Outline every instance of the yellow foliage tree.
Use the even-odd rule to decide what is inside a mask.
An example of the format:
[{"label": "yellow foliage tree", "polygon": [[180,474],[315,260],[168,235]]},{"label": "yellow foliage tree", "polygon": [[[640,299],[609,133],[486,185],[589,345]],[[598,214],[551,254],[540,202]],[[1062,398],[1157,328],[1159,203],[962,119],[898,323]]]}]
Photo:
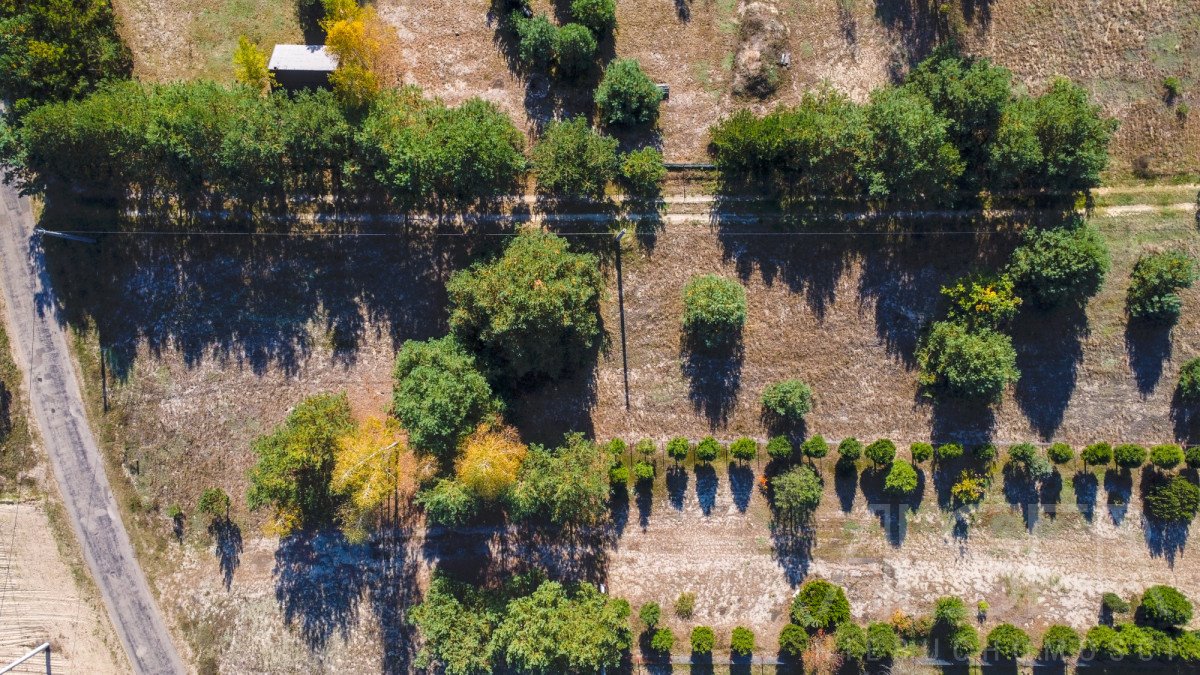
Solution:
[{"label": "yellow foliage tree", "polygon": [[506,492],[516,481],[520,467],[527,454],[527,447],[521,443],[513,427],[488,425],[484,423],[472,435],[463,441],[460,456],[456,463],[456,477],[469,490],[485,501],[494,501]]},{"label": "yellow foliage tree", "polygon": [[350,433],[339,439],[331,485],[332,490],[347,498],[340,517],[348,537],[353,540],[365,538],[367,524],[392,495],[400,499],[407,499],[415,493],[419,470],[416,458],[407,446],[403,433],[395,421],[370,418],[360,424]]},{"label": "yellow foliage tree", "polygon": [[245,36],[240,36],[238,45],[233,54],[233,62],[237,81],[264,93],[268,92],[276,82],[273,75],[268,69],[268,56]]},{"label": "yellow foliage tree", "polygon": [[326,47],[338,60],[338,67],[329,79],[333,88],[346,105],[361,106],[372,101],[382,88],[380,73],[385,45],[394,49],[394,31],[380,20],[374,9],[359,7],[354,0],[326,0],[326,18],[321,22],[326,31]]}]

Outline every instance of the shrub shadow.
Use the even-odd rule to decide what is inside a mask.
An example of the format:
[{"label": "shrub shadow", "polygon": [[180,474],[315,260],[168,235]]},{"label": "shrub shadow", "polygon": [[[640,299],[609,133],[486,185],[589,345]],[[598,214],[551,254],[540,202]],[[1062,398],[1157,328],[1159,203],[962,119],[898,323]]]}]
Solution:
[{"label": "shrub shadow", "polygon": [[1099,482],[1093,471],[1084,470],[1075,472],[1072,478],[1072,483],[1076,498],[1076,505],[1080,513],[1087,523],[1093,522],[1096,507],[1098,502]]},{"label": "shrub shadow", "polygon": [[728,478],[730,485],[730,489],[735,506],[740,513],[746,513],[754,488],[754,481],[755,475],[753,469],[747,464],[740,462],[730,462],[728,466]]},{"label": "shrub shadow", "polygon": [[771,521],[771,536],[777,562],[791,587],[796,588],[807,575],[812,559],[813,540],[816,530],[804,524],[785,523],[776,518]]},{"label": "shrub shadow", "polygon": [[696,480],[696,494],[703,516],[710,516],[714,507],[719,485],[719,479],[714,468],[708,464],[697,464],[694,469]]},{"label": "shrub shadow", "polygon": [[1140,394],[1144,397],[1149,395],[1157,385],[1162,375],[1163,363],[1171,357],[1172,350],[1171,339],[1171,326],[1139,322],[1131,319],[1125,329],[1125,343],[1129,366],[1133,374]]},{"label": "shrub shadow", "polygon": [[208,528],[208,533],[214,538],[215,550],[225,587],[228,591],[231,586],[233,574],[240,565],[240,556],[243,550],[243,540],[240,527],[227,518],[220,518],[212,521]]},{"label": "shrub shadow", "polygon": [[1003,491],[1006,501],[1009,505],[1011,510],[1020,510],[1025,527],[1027,532],[1032,532],[1038,520],[1039,513],[1040,491],[1037,481],[1033,480],[1026,471],[1009,462],[1003,467]]},{"label": "shrub shadow", "polygon": [[859,480],[859,473],[856,468],[838,465],[834,472],[834,487],[839,500],[839,505],[844,514],[852,511],[857,493],[857,488]]},{"label": "shrub shadow", "polygon": [[724,353],[711,353],[692,348],[685,344],[682,350],[682,369],[689,382],[689,397],[696,412],[704,415],[711,429],[717,429],[725,426],[738,398],[744,353],[743,345],[739,342]]},{"label": "shrub shadow", "polygon": [[647,530],[653,505],[653,495],[651,482],[647,481],[639,483],[636,489],[636,504],[638,512],[639,525],[644,533]]},{"label": "shrub shadow", "polygon": [[367,545],[349,543],[339,531],[313,533],[306,532],[290,535],[282,540],[275,554],[275,597],[282,610],[285,626],[298,626],[300,636],[311,650],[323,649],[335,632],[346,640],[357,619],[358,605],[368,584],[368,574],[364,566],[371,558]]},{"label": "shrub shadow", "polygon": [[678,511],[682,511],[686,500],[686,496],[689,483],[689,475],[685,468],[679,465],[668,466],[665,479],[668,496],[668,501],[671,507]]},{"label": "shrub shadow", "polygon": [[1121,525],[1128,511],[1128,507],[1132,495],[1133,481],[1131,473],[1124,469],[1107,469],[1104,475],[1104,486],[1107,497],[1108,511],[1113,524],[1117,526]]},{"label": "shrub shadow", "polygon": [[1042,440],[1049,440],[1058,429],[1076,386],[1078,368],[1083,358],[1082,341],[1087,335],[1087,318],[1082,308],[1076,305],[1049,312],[1021,311],[1012,327],[1013,341],[1017,351],[1017,367],[1021,375],[1014,387],[1016,403]]}]

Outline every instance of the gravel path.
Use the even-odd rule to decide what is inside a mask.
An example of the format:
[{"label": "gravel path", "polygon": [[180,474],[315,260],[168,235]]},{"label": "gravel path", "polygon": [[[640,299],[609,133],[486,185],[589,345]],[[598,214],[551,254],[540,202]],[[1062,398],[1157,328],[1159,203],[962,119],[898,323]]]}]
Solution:
[{"label": "gravel path", "polygon": [[77,537],[115,628],[137,673],[153,674],[181,673],[186,672],[138,563],[105,474],[102,457],[88,424],[80,391],[74,375],[65,332],[55,318],[44,279],[42,254],[35,242],[31,246],[32,216],[28,200],[21,199],[10,186],[0,188],[0,281],[3,285],[14,355],[28,383],[31,406]]}]

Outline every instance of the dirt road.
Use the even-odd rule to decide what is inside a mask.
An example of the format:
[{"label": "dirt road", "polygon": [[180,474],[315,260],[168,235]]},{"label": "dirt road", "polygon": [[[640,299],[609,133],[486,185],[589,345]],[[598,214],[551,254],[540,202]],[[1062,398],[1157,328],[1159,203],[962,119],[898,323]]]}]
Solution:
[{"label": "dirt road", "polygon": [[15,356],[28,382],[30,402],[67,509],[86,560],[103,597],[111,619],[136,672],[150,674],[181,673],[185,671],[133,551],[108,482],[99,449],[87,421],[81,395],[72,367],[66,336],[54,317],[49,288],[45,285],[40,247],[29,244],[33,225],[29,202],[19,198],[11,186],[0,187],[0,282],[3,286]]}]

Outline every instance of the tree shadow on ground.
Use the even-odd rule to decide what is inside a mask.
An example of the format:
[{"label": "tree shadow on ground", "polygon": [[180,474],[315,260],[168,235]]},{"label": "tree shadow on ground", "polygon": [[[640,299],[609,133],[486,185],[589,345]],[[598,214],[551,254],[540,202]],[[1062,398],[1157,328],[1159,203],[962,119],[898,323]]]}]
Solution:
[{"label": "tree shadow on ground", "polygon": [[639,521],[639,525],[644,533],[647,530],[653,506],[653,497],[652,486],[650,482],[639,482],[636,491],[636,503],[638,511]]},{"label": "tree shadow on ground", "polygon": [[1113,524],[1117,527],[1121,525],[1128,511],[1130,500],[1132,496],[1133,480],[1130,471],[1125,469],[1107,469],[1104,475],[1104,486],[1107,497],[1108,511]]},{"label": "tree shadow on ground", "polygon": [[[141,345],[156,357],[176,349],[190,368],[211,361],[246,366],[259,375],[274,367],[289,375],[298,374],[302,363],[314,353],[329,349],[337,362],[351,366],[369,331],[384,332],[395,349],[407,339],[422,339],[445,333],[446,282],[452,272],[468,264],[476,247],[470,237],[398,236],[372,237],[237,236],[213,237],[180,232],[178,236],[141,237],[101,234],[96,245],[53,239],[42,243],[59,316],[71,327],[82,330],[94,325],[114,376],[124,380]],[[131,227],[122,221],[85,219],[87,225],[74,224],[71,229]],[[258,230],[251,224],[226,223],[221,228],[252,234]],[[183,224],[138,223],[138,228],[181,230]]]},{"label": "tree shadow on ground", "polygon": [[728,466],[728,478],[730,485],[730,489],[735,506],[740,513],[746,513],[754,488],[754,471],[749,465],[742,462],[730,462]]},{"label": "tree shadow on ground", "polygon": [[1040,492],[1038,482],[1031,477],[1029,473],[1012,462],[1007,462],[1002,470],[1003,478],[1003,491],[1005,499],[1012,511],[1020,511],[1027,532],[1032,532],[1038,520],[1040,503]]},{"label": "tree shadow on ground", "polygon": [[696,480],[696,494],[703,516],[710,516],[714,508],[719,485],[719,479],[715,470],[710,464],[704,463],[696,465],[694,469]]},{"label": "tree shadow on ground", "polygon": [[609,506],[610,522],[614,532],[614,538],[619,539],[623,534],[628,523],[630,514],[629,497],[627,489],[623,486],[612,488],[609,498]]},{"label": "tree shadow on ground", "polygon": [[297,533],[283,538],[275,554],[275,597],[282,609],[285,626],[298,626],[300,636],[309,648],[315,650],[323,649],[335,632],[345,640],[357,619],[358,606],[369,581],[367,568],[371,557],[367,545],[349,543],[339,531]]},{"label": "tree shadow on ground", "polygon": [[906,67],[914,65],[931,52],[938,42],[939,19],[937,3],[926,0],[875,0],[875,16],[896,39],[895,56],[896,61],[891,64],[891,74],[893,81],[899,82]]},{"label": "tree shadow on ground", "polygon": [[771,521],[771,537],[777,563],[781,568],[790,586],[797,587],[807,576],[812,560],[813,541],[815,537],[815,529],[803,524],[781,522],[777,517]]},{"label": "tree shadow on ground", "polygon": [[[1150,510],[1146,503],[1146,498],[1157,488],[1166,484],[1172,477],[1151,467],[1144,467],[1141,473],[1140,489],[1142,502],[1143,524],[1143,534],[1151,557],[1164,559],[1173,570],[1177,558],[1184,552],[1188,540],[1191,521],[1165,521],[1149,516]],[[1196,480],[1194,475],[1188,477],[1188,480]],[[1188,470],[1185,474],[1192,472]]]},{"label": "tree shadow on ground", "polygon": [[890,545],[898,549],[904,543],[907,533],[907,524],[910,512],[919,510],[923,497],[926,481],[925,473],[922,469],[916,468],[918,481],[916,489],[909,498],[897,497],[887,493],[884,488],[889,469],[885,467],[873,468],[862,471],[860,484],[869,509],[876,517]]},{"label": "tree shadow on ground", "polygon": [[1051,521],[1056,519],[1064,485],[1063,477],[1058,468],[1054,467],[1049,476],[1040,482],[1039,496],[1042,507],[1042,513]]},{"label": "tree shadow on ground", "polygon": [[614,525],[610,522],[594,526],[564,527],[548,523],[447,528],[437,526],[429,528],[423,543],[422,554],[426,565],[475,584],[495,582],[523,572],[538,571],[557,581],[586,581],[596,584],[606,582],[608,551],[616,543],[618,532]]},{"label": "tree shadow on ground", "polygon": [[1090,524],[1093,520],[1098,500],[1099,482],[1094,472],[1086,470],[1076,472],[1072,478],[1072,483],[1076,498],[1076,505],[1080,513],[1086,522]]},{"label": "tree shadow on ground", "polygon": [[834,472],[834,487],[839,500],[839,505],[843,513],[848,513],[852,511],[857,493],[859,478],[859,472],[853,467],[844,467],[839,465]]},{"label": "tree shadow on ground", "polygon": [[373,554],[379,561],[371,580],[368,596],[374,614],[377,618],[383,647],[382,670],[385,675],[400,675],[411,672],[417,657],[417,630],[408,619],[408,610],[422,600],[418,583],[419,575],[418,557],[412,543],[412,523],[395,521],[380,530],[375,536]]},{"label": "tree shadow on ground", "polygon": [[671,507],[678,511],[682,511],[686,500],[686,496],[689,483],[689,475],[685,468],[677,464],[672,466],[668,467],[665,479],[668,496],[668,501]]},{"label": "tree shadow on ground", "polygon": [[740,341],[726,351],[714,353],[699,350],[687,345],[685,337],[681,349],[682,370],[689,383],[689,397],[696,412],[704,415],[711,429],[717,429],[725,426],[738,398],[744,354],[744,348]]},{"label": "tree shadow on ground", "polygon": [[240,556],[243,550],[243,541],[240,526],[226,518],[217,518],[208,527],[208,533],[214,538],[215,551],[226,590],[231,587],[233,574],[240,565]]},{"label": "tree shadow on ground", "polygon": [[597,402],[596,357],[587,357],[584,365],[563,379],[541,382],[526,388],[518,388],[505,394],[506,415],[510,422],[519,429],[524,442],[555,446],[562,442],[565,435],[575,432],[583,433],[585,437],[594,437],[594,427],[590,412]]},{"label": "tree shadow on ground", "polygon": [[1177,387],[1172,398],[1170,414],[1174,427],[1174,434],[1176,441],[1188,445],[1200,444],[1200,405],[1184,400]]},{"label": "tree shadow on ground", "polygon": [[1087,316],[1080,306],[1070,306],[1051,312],[1021,311],[1012,327],[1013,342],[1017,350],[1017,367],[1022,375],[1013,388],[1017,404],[1035,430],[1044,441],[1050,439],[1059,427],[1076,386],[1078,368],[1083,356],[1082,341],[1087,335]]},{"label": "tree shadow on ground", "polygon": [[931,403],[931,437],[933,445],[940,445],[946,443],[957,443],[966,448],[989,443],[994,433],[996,423],[994,410],[990,402],[984,400],[955,398],[941,392],[934,392],[934,397],[931,402],[924,398],[918,399],[918,405]]},{"label": "tree shadow on ground", "polygon": [[1152,393],[1161,378],[1164,362],[1170,359],[1172,351],[1171,337],[1171,326],[1139,322],[1131,319],[1126,327],[1125,342],[1129,365],[1132,372],[1140,394],[1144,397]]}]

